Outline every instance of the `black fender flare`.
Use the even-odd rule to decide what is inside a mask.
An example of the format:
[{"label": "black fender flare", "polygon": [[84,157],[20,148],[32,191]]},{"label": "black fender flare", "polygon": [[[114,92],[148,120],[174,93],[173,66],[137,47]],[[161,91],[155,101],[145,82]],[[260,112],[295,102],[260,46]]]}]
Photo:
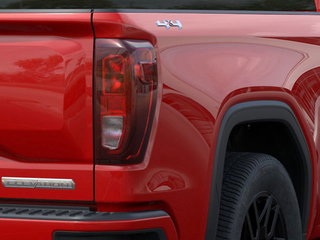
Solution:
[{"label": "black fender flare", "polygon": [[262,101],[252,101],[235,104],[226,111],[220,125],[213,165],[210,194],[209,207],[205,240],[214,240],[216,237],[220,204],[221,189],[222,185],[224,163],[228,140],[232,130],[235,126],[243,123],[267,121],[281,122],[287,126],[298,147],[298,151],[303,161],[303,170],[305,178],[303,184],[305,190],[303,198],[304,199],[302,209],[300,209],[302,217],[302,227],[304,235],[306,234],[308,226],[309,214],[312,190],[312,174],[311,159],[309,149],[306,140],[299,123],[292,109],[285,102],[270,100]]}]

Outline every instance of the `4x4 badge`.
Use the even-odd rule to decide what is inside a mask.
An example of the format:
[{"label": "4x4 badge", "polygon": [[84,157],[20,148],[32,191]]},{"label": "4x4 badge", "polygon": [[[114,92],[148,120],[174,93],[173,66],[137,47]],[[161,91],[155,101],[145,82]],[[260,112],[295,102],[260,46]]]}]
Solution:
[{"label": "4x4 badge", "polygon": [[156,23],[157,26],[160,27],[165,27],[166,29],[170,29],[172,27],[178,27],[179,31],[180,30],[183,28],[182,23],[178,20],[172,21],[174,20],[164,20],[161,22],[158,20]]}]

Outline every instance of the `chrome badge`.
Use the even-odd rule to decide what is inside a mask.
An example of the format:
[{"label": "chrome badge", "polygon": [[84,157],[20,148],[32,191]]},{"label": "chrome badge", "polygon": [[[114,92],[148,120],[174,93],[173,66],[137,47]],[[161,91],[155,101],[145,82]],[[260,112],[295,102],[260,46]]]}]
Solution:
[{"label": "chrome badge", "polygon": [[181,22],[178,20],[172,21],[174,20],[163,20],[162,22],[158,20],[156,23],[157,26],[160,27],[165,27],[167,30],[171,28],[172,27],[176,27],[180,30],[182,30],[183,27]]},{"label": "chrome badge", "polygon": [[7,188],[23,188],[44,189],[62,189],[71,190],[75,189],[75,184],[73,180],[71,179],[61,179],[41,178],[32,178],[12,177],[2,177],[2,185]]}]

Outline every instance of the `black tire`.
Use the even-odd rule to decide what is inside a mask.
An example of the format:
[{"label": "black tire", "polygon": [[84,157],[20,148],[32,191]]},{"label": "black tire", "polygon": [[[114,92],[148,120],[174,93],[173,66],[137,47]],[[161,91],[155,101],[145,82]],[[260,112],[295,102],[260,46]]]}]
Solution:
[{"label": "black tire", "polygon": [[[276,240],[280,239],[293,240],[302,240],[301,221],[298,202],[293,185],[289,176],[282,164],[276,159],[269,155],[256,153],[229,153],[226,160],[228,164],[225,168],[221,197],[217,237],[218,240]],[[261,218],[260,224],[256,219]],[[274,228],[270,227],[274,224]],[[272,234],[272,228],[274,233]]]}]

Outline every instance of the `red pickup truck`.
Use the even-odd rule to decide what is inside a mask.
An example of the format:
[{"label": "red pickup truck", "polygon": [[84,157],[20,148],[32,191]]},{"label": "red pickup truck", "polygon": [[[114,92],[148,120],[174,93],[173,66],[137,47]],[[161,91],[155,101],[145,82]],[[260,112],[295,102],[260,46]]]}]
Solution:
[{"label": "red pickup truck", "polygon": [[115,0],[0,0],[0,239],[7,240],[213,240],[311,240],[320,238],[320,18],[320,1],[304,0]]}]

